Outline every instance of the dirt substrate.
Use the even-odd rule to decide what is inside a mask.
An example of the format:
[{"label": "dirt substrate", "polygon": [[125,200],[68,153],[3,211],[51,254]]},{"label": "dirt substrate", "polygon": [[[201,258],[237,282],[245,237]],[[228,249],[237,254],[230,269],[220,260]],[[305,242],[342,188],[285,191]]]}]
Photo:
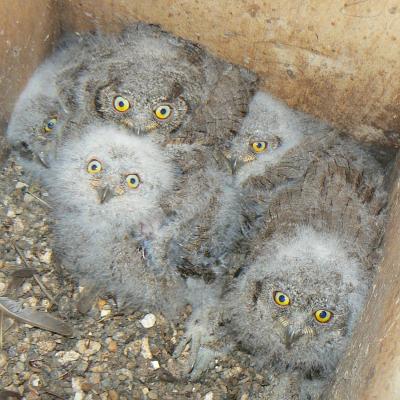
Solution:
[{"label": "dirt substrate", "polygon": [[177,325],[167,321],[162,315],[156,314],[154,326],[146,328],[141,321],[146,314],[138,312],[128,316],[119,313],[113,299],[100,299],[87,315],[81,315],[76,308],[80,288],[55,264],[53,255],[49,209],[40,199],[46,200],[48,194],[35,184],[28,185],[22,170],[11,158],[3,167],[0,178],[0,296],[12,296],[7,288],[13,270],[25,267],[24,261],[15,249],[15,245],[19,248],[30,267],[36,269],[38,277],[56,301],[54,305],[33,278],[28,278],[12,295],[14,299],[22,300],[24,305],[46,311],[70,324],[74,330],[74,338],[68,338],[23,324],[15,324],[7,330],[11,320],[5,319],[3,325],[3,342],[0,354],[0,388],[17,392],[27,399],[121,399],[204,399],[208,400],[227,399],[267,399],[275,378],[256,370],[250,357],[239,350],[217,359],[214,365],[199,382],[190,382],[184,375],[188,353],[187,349],[179,359],[173,359],[172,353],[183,332],[186,315],[182,315]]}]

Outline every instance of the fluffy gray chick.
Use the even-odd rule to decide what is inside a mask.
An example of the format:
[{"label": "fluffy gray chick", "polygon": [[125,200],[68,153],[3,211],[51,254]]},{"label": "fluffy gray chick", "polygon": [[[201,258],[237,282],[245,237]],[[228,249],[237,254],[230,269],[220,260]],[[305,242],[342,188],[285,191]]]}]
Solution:
[{"label": "fluffy gray chick", "polygon": [[71,117],[74,107],[60,96],[61,86],[57,83],[59,79],[73,70],[82,70],[86,64],[93,60],[94,38],[91,34],[83,35],[67,35],[59,43],[55,52],[39,66],[30,79],[17,101],[10,119],[7,131],[7,138],[13,148],[18,160],[23,166],[26,173],[34,178],[39,178],[48,166],[54,153],[54,149],[62,134],[64,123]]},{"label": "fluffy gray chick", "polygon": [[335,145],[327,152],[321,152],[308,167],[301,181],[290,184],[275,192],[269,202],[267,211],[260,218],[261,223],[256,233],[242,243],[242,248],[232,255],[232,265],[242,266],[236,270],[233,280],[227,287],[223,303],[223,317],[227,331],[236,342],[252,353],[260,366],[274,369],[279,373],[289,372],[298,375],[300,399],[316,399],[322,392],[349,340],[353,329],[358,319],[380,255],[380,246],[384,229],[386,196],[383,168],[369,155],[356,146],[352,141]]},{"label": "fluffy gray chick", "polygon": [[[164,193],[172,188],[174,176],[173,167],[158,147],[147,138],[129,135],[122,127],[92,125],[80,131],[82,137],[66,141],[60,150],[57,159],[53,161],[45,180],[54,209],[56,252],[61,262],[66,269],[86,284],[95,284],[116,296],[119,304],[136,308],[155,307],[172,316],[179,307],[181,299],[185,297],[182,292],[179,279],[168,275],[167,271],[160,273],[148,266],[139,248],[139,241],[144,242],[154,236],[163,219],[160,202]],[[68,133],[71,138],[77,133]]]},{"label": "fluffy gray chick", "polygon": [[163,143],[186,143],[217,144],[222,145],[236,133],[243,117],[247,111],[248,103],[256,84],[255,75],[244,69],[218,59],[191,42],[174,36],[153,25],[138,23],[128,28],[118,37],[114,37],[114,57],[107,57],[91,65],[88,71],[77,75],[70,86],[67,98],[74,98],[78,108],[82,111],[80,117],[91,122],[95,119],[121,124],[136,134],[147,133]]}]

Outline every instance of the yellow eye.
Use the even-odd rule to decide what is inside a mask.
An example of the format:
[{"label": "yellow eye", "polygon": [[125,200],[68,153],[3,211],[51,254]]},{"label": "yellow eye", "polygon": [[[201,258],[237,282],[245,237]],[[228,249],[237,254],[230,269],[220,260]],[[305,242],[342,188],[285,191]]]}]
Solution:
[{"label": "yellow eye", "polygon": [[330,321],[333,315],[330,311],[326,310],[319,310],[314,313],[314,315],[316,320],[321,323],[326,323]]},{"label": "yellow eye", "polygon": [[282,292],[278,291],[277,291],[273,293],[273,298],[276,304],[282,306],[286,306],[290,305],[290,299],[287,295]]},{"label": "yellow eye", "polygon": [[140,179],[138,175],[134,174],[131,174],[126,176],[126,180],[128,187],[133,188],[131,189],[136,189],[140,184]]},{"label": "yellow eye", "polygon": [[90,161],[87,166],[87,172],[91,174],[96,174],[102,171],[102,166],[101,162],[95,159],[94,159]]},{"label": "yellow eye", "polygon": [[49,119],[45,122],[45,123],[43,128],[45,132],[51,132],[53,130],[57,123],[57,117],[53,117]]},{"label": "yellow eye", "polygon": [[118,96],[114,98],[114,109],[120,112],[126,112],[130,107],[130,103],[128,100],[121,96]]},{"label": "yellow eye", "polygon": [[157,118],[163,120],[163,119],[167,119],[171,114],[172,109],[171,108],[169,105],[164,104],[157,107],[154,112]]},{"label": "yellow eye", "polygon": [[267,148],[267,142],[261,141],[257,142],[253,142],[252,144],[252,148],[255,153],[260,153],[264,152]]}]

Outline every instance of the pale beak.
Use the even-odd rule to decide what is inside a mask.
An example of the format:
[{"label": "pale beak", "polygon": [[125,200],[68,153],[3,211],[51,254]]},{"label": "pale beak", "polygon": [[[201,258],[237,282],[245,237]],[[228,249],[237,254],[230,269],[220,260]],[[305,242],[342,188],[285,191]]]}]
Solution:
[{"label": "pale beak", "polygon": [[44,167],[46,168],[50,168],[49,164],[45,157],[43,153],[33,153]]},{"label": "pale beak", "polygon": [[293,327],[288,326],[285,333],[285,338],[284,336],[286,348],[290,348],[294,342],[298,340],[303,334],[302,330],[294,329],[293,328]]},{"label": "pale beak", "polygon": [[109,186],[105,186],[104,188],[100,188],[98,191],[99,198],[100,204],[102,204],[107,201],[113,196],[112,191],[111,191]]}]

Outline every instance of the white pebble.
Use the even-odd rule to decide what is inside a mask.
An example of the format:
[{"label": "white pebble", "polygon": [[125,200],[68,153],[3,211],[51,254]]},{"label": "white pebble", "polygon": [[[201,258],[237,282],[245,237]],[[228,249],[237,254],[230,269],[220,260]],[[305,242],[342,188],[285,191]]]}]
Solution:
[{"label": "white pebble", "polygon": [[61,351],[56,353],[55,356],[57,357],[60,364],[65,364],[74,361],[78,360],[80,358],[80,354],[75,351],[71,350],[72,351]]},{"label": "white pebble", "polygon": [[209,392],[205,395],[204,400],[213,400],[213,392]]},{"label": "white pebble", "polygon": [[49,249],[47,249],[45,253],[39,255],[39,260],[44,263],[46,264],[50,264],[52,256],[52,251]]},{"label": "white pebble", "polygon": [[156,370],[160,368],[159,362],[155,360],[156,361],[151,361],[150,363],[153,370]]},{"label": "white pebble", "polygon": [[105,317],[111,314],[112,310],[110,309],[102,309],[100,313],[101,317]]},{"label": "white pebble", "polygon": [[21,189],[25,187],[29,187],[28,186],[26,183],[22,182],[19,181],[19,183],[18,181],[15,187],[17,189]]},{"label": "white pebble", "polygon": [[16,213],[12,210],[10,210],[12,209],[8,210],[7,215],[7,217],[12,218],[16,217]]},{"label": "white pebble", "polygon": [[22,286],[22,292],[25,294],[31,291],[32,290],[32,286],[31,282],[27,282],[29,281],[25,282],[24,282]]},{"label": "white pebble", "polygon": [[154,315],[150,313],[148,314],[146,314],[140,321],[140,322],[144,328],[148,328],[147,329],[152,327],[155,325],[156,319],[155,315]]}]

